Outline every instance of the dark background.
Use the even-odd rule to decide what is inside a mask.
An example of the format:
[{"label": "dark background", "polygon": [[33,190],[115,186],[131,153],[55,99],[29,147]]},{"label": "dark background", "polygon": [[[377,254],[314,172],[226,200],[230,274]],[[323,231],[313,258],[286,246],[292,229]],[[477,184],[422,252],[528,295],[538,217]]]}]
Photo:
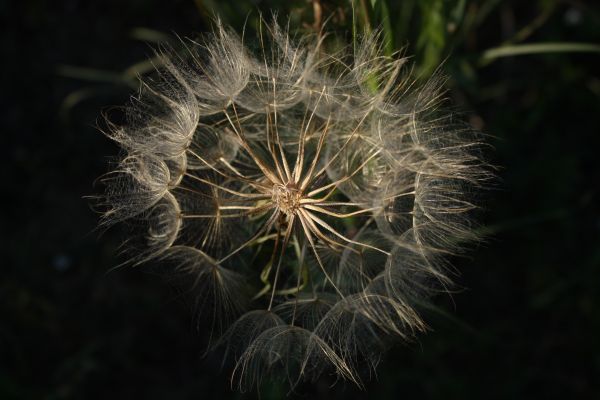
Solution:
[{"label": "dark background", "polygon": [[[598,156],[600,152],[600,57],[598,53],[551,52],[482,60],[484,51],[510,41],[514,43],[570,42],[600,43],[600,9],[597,2],[563,1],[467,1],[461,19],[454,14],[456,2],[428,0],[410,10],[410,1],[388,2],[396,48],[406,44],[422,71],[443,60],[454,104],[468,112],[466,119],[491,136],[490,161],[499,168],[495,187],[485,194],[483,219],[488,239],[454,262],[462,274],[455,279],[463,290],[452,297],[440,297],[436,302],[441,310],[426,316],[432,331],[413,344],[395,347],[378,368],[378,376],[361,391],[342,383],[331,389],[325,381],[298,387],[298,398],[390,398],[597,398],[600,389],[600,232]],[[83,196],[97,193],[92,181],[107,170],[107,159],[119,150],[95,128],[101,112],[110,106],[124,104],[136,88],[134,74],[122,74],[128,68],[143,72],[153,41],[158,32],[191,36],[207,29],[212,12],[240,30],[248,10],[285,6],[282,12],[294,11],[293,23],[301,27],[312,22],[312,5],[305,1],[239,1],[207,2],[187,0],[63,1],[1,1],[1,126],[3,159],[9,161],[0,171],[3,201],[1,223],[3,255],[0,270],[0,399],[151,399],[256,398],[256,392],[243,395],[230,391],[227,370],[221,371],[218,356],[202,358],[207,338],[193,327],[191,311],[161,279],[137,268],[108,271],[122,260],[118,257],[119,229],[100,236],[94,230],[98,219]],[[261,391],[263,400],[285,396],[286,388],[266,384]],[[348,1],[321,1],[325,11],[348,12]],[[481,19],[467,28],[468,15]],[[347,22],[339,21],[338,30],[348,29]],[[534,28],[519,37],[522,28]]]}]

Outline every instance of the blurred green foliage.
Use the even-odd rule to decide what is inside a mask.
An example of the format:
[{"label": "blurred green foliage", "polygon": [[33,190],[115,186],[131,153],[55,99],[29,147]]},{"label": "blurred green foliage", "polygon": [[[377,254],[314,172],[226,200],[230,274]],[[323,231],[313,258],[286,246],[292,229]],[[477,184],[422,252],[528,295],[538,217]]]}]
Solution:
[{"label": "blurred green foliage", "polygon": [[[175,0],[168,2],[145,0],[96,2],[27,0],[0,4],[6,28],[1,40],[4,59],[2,120],[10,166],[1,172],[8,193],[2,230],[6,249],[0,284],[0,399],[157,398],[257,398],[256,392],[244,395],[231,392],[218,355],[202,358],[206,339],[204,329],[194,330],[187,307],[160,279],[135,269],[107,273],[118,261],[119,231],[109,231],[99,241],[93,232],[97,219],[81,197],[95,192],[90,182],[107,170],[106,155],[116,155],[117,149],[95,129],[100,111],[124,102],[137,89],[137,76],[152,73],[156,61],[152,48],[161,42],[177,43],[174,33],[189,38],[208,29],[216,16],[251,38],[257,32],[259,11],[268,17],[273,9],[294,31],[317,33],[323,29],[350,44],[361,32],[380,29],[388,55],[398,50],[414,59],[414,76],[423,80],[439,69],[448,76],[449,98],[468,114],[461,116],[490,136],[490,161],[499,167],[497,185],[481,199],[487,241],[454,263],[463,274],[455,278],[464,290],[451,299],[442,296],[426,316],[433,331],[416,344],[396,347],[382,363],[366,394],[341,383],[332,390],[328,379],[298,388],[299,398],[397,398],[415,396],[430,398],[592,398],[599,392],[600,354],[600,214],[598,153],[600,117],[600,4],[575,0],[397,0]],[[272,383],[261,389],[262,399],[280,399],[287,393],[284,387]]]},{"label": "blurred green foliage", "polygon": [[[485,49],[475,49],[480,28],[497,15],[502,4],[499,0],[420,0],[404,0],[400,1],[380,0],[295,0],[283,3],[277,0],[262,1],[259,5],[248,1],[226,0],[194,0],[197,11],[205,26],[209,27],[218,19],[235,28],[251,40],[259,34],[261,16],[267,19],[275,18],[298,34],[328,32],[338,36],[338,43],[349,43],[348,33],[352,33],[352,42],[363,34],[379,30],[386,54],[390,56],[399,50],[414,57],[416,65],[414,72],[416,78],[425,80],[444,63],[447,70],[453,70],[453,78],[469,83],[475,78],[475,70],[489,64],[499,58],[543,53],[578,52],[600,53],[600,45],[592,42],[561,42],[523,43],[552,16],[561,0],[538,0],[535,6],[537,14],[517,30],[514,15],[502,14],[504,28],[511,30],[511,34],[499,39],[493,47]],[[57,71],[59,75],[85,81],[105,83],[109,86],[84,87],[70,94],[64,99],[62,111],[65,115],[82,100],[110,91],[116,85],[125,85],[136,89],[138,76],[153,72],[160,60],[157,56],[131,64],[121,71],[104,70],[70,65],[59,65]],[[154,45],[169,43],[177,47],[178,43],[173,35],[144,27],[135,27],[128,37]]]}]

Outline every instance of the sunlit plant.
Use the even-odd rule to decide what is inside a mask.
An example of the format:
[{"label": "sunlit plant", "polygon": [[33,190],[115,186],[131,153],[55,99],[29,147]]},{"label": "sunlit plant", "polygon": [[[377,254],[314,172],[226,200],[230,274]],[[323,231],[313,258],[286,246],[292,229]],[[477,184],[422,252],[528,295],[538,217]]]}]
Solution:
[{"label": "sunlit plant", "polygon": [[233,379],[242,389],[256,385],[264,376],[282,376],[293,385],[329,372],[360,384],[369,368],[375,368],[384,350],[396,339],[410,340],[426,326],[414,309],[433,293],[450,287],[445,257],[474,235],[468,215],[474,207],[469,194],[487,177],[478,154],[479,137],[443,110],[442,80],[437,77],[419,85],[411,76],[406,57],[385,57],[377,34],[368,35],[347,49],[330,52],[320,36],[294,39],[276,24],[263,25],[258,44],[251,48],[231,30],[217,23],[215,32],[199,41],[186,41],[183,55],[170,51],[161,52],[163,64],[156,79],[143,80],[141,90],[128,108],[128,124],[110,127],[107,134],[120,145],[124,153],[114,172],[105,175],[103,226],[129,220],[132,230],[127,243],[134,265],[153,261],[187,284],[203,321],[211,321],[212,343],[225,348],[234,361]]}]

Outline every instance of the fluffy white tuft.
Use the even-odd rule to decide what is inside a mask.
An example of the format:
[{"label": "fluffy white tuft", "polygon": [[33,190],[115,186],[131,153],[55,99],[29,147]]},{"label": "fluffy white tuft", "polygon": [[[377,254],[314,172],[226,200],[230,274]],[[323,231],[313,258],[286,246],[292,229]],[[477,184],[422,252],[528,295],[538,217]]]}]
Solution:
[{"label": "fluffy white tuft", "polygon": [[235,363],[234,378],[242,390],[261,381],[267,375],[279,375],[294,385],[304,378],[314,379],[326,371],[360,384],[365,369],[374,368],[393,339],[410,340],[426,327],[414,308],[433,293],[451,286],[444,257],[459,250],[465,240],[474,238],[470,213],[475,208],[470,193],[489,177],[479,156],[480,138],[444,111],[441,88],[444,81],[436,77],[423,85],[408,78],[407,59],[383,57],[378,35],[367,36],[352,49],[329,54],[317,38],[308,37],[294,40],[278,25],[264,25],[258,47],[250,48],[231,30],[218,23],[214,33],[197,42],[185,42],[186,54],[164,53],[165,64],[154,81],[146,81],[128,110],[128,124],[123,127],[112,126],[108,135],[122,147],[124,155],[116,171],[106,176],[104,225],[129,220],[135,225],[133,262],[153,260],[165,266],[194,296],[196,308],[209,322]]}]

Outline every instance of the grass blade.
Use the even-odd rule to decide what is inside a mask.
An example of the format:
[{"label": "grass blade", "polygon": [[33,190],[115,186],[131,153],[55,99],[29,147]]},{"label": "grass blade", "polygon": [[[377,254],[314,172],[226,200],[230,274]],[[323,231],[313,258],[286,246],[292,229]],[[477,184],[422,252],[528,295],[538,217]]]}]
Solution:
[{"label": "grass blade", "polygon": [[502,46],[486,50],[481,57],[481,63],[484,65],[498,58],[522,55],[526,55],[548,53],[577,52],[585,52],[600,53],[600,45],[587,43],[569,42],[550,42],[548,43],[540,43]]}]

